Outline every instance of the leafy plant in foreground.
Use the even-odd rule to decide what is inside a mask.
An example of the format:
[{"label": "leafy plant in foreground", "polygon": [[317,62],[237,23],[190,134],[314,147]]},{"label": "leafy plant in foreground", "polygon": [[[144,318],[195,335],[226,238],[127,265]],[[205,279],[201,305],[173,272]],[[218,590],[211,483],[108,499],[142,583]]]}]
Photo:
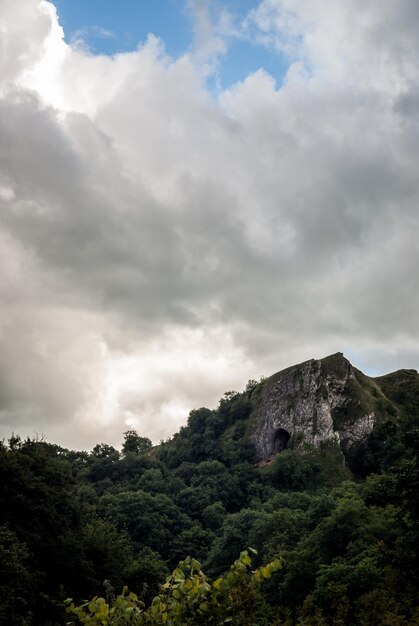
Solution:
[{"label": "leafy plant in foreground", "polygon": [[264,566],[252,571],[250,553],[245,549],[231,567],[228,573],[212,582],[203,572],[198,561],[190,557],[181,562],[162,586],[160,594],[154,598],[150,606],[146,608],[143,601],[125,587],[122,593],[112,602],[108,602],[103,598],[95,597],[89,602],[77,607],[71,602],[67,611],[76,619],[68,624],[86,624],[90,626],[138,626],[166,624],[168,626],[196,626],[204,624],[216,626],[227,624],[249,626],[253,624],[279,626],[280,622],[276,621],[271,608],[265,603],[261,589],[261,584],[281,568],[282,563],[280,559],[276,559]]}]

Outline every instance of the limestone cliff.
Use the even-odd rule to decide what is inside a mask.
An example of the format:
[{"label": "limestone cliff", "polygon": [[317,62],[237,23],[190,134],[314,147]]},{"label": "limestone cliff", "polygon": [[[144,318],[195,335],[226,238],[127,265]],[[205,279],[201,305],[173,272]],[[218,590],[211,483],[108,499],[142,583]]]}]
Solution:
[{"label": "limestone cliff", "polygon": [[256,391],[251,419],[251,430],[250,439],[254,446],[259,460],[265,462],[287,447],[290,437],[298,435],[306,442],[318,446],[321,441],[333,438],[338,441],[345,452],[355,443],[364,440],[371,431],[378,415],[390,408],[394,414],[397,410],[384,395],[379,385],[354,367],[350,363],[340,352],[320,360],[310,360],[282,371],[265,380]]}]

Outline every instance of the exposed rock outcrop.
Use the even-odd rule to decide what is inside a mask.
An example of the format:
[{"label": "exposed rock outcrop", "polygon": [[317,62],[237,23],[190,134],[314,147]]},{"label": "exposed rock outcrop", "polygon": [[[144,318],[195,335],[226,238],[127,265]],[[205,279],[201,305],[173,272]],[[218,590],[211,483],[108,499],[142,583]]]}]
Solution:
[{"label": "exposed rock outcrop", "polygon": [[376,416],[373,393],[381,395],[379,388],[374,385],[373,381],[354,368],[341,352],[321,360],[310,360],[282,371],[265,380],[259,391],[260,395],[252,414],[252,432],[250,437],[260,461],[266,461],[287,447],[290,437],[300,434],[305,442],[318,446],[322,441],[333,438],[339,442],[344,450],[367,436],[372,430]]}]

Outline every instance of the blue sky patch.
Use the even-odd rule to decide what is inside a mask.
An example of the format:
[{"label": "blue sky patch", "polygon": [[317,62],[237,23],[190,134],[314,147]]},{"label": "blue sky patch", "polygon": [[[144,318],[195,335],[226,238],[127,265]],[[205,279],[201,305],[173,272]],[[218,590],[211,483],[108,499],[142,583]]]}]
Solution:
[{"label": "blue sky patch", "polygon": [[[134,50],[145,41],[151,32],[163,41],[166,52],[173,57],[179,56],[192,48],[194,40],[194,24],[191,11],[184,0],[122,0],[116,4],[114,0],[54,0],[67,43],[82,39],[93,54],[112,54]],[[253,42],[231,36],[228,41],[228,51],[218,62],[216,74],[209,81],[223,90],[235,82],[244,80],[246,76],[262,68],[273,76],[279,86],[288,65],[287,61],[275,52]],[[221,3],[209,5],[213,8],[225,9],[231,13],[238,24],[250,10],[258,4],[255,0],[227,0]]]}]

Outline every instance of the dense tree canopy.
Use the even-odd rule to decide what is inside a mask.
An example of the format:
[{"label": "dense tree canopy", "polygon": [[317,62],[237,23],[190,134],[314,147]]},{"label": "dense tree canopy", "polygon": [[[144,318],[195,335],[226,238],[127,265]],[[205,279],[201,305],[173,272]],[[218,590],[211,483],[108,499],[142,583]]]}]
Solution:
[{"label": "dense tree canopy", "polygon": [[[242,394],[227,392],[214,412],[203,408],[192,412],[187,425],[170,440],[157,447],[134,431],[125,432],[121,451],[101,442],[90,453],[67,450],[39,439],[22,440],[14,435],[0,446],[0,623],[25,626],[66,624],[65,598],[74,598],[74,623],[101,624],[205,623],[224,623],[219,616],[234,617],[233,623],[314,626],[412,626],[418,623],[419,467],[418,463],[419,431],[415,400],[409,377],[403,389],[410,409],[379,421],[366,442],[354,450],[348,467],[336,442],[325,442],[315,449],[294,439],[269,465],[256,465],[246,431],[250,399],[258,385],[253,381]],[[222,594],[214,586],[249,545],[257,550],[252,567],[261,568],[268,562],[281,563],[257,591],[246,558],[246,579],[235,597],[237,614],[231,613],[231,591],[227,583]],[[160,587],[180,560],[183,568],[192,567],[188,557],[200,559],[212,582],[196,566],[169,579],[169,587]],[[118,612],[129,609],[138,621],[117,621]],[[83,609],[75,608],[84,598],[102,597]],[[138,595],[119,596],[124,584]],[[196,598],[188,597],[194,584],[200,589]],[[182,591],[179,585],[190,579],[192,587]],[[243,589],[254,602],[250,608]],[[397,394],[389,381],[388,394]],[[202,608],[195,603],[200,593]]]}]

